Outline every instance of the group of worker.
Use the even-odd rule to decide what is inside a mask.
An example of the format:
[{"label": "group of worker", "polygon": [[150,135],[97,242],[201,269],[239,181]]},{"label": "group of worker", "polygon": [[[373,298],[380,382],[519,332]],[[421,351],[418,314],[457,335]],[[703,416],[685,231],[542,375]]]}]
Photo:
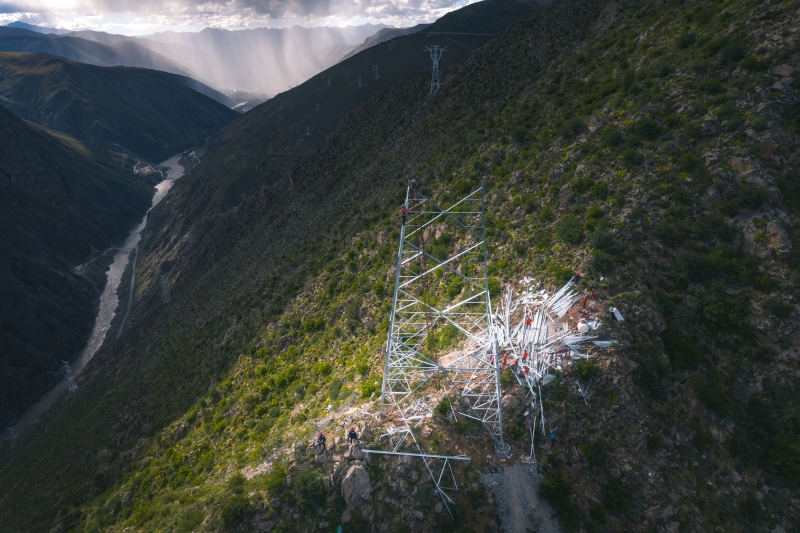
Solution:
[{"label": "group of worker", "polygon": [[[360,444],[360,441],[357,433],[355,427],[351,426],[347,432],[348,442],[352,444],[354,441]],[[327,450],[327,439],[323,432],[319,431],[317,438],[317,447],[321,446],[323,450]]]}]

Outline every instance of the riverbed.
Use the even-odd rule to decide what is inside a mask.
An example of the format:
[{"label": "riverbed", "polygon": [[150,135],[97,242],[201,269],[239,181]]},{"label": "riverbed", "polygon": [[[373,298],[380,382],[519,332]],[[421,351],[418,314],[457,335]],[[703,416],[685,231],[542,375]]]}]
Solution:
[{"label": "riverbed", "polygon": [[[106,283],[100,298],[98,312],[90,338],[79,354],[69,365],[69,370],[58,384],[34,404],[28,407],[13,427],[5,430],[0,436],[0,441],[15,437],[23,429],[34,421],[54,404],[58,397],[74,383],[74,379],[84,368],[100,348],[108,335],[117,336],[117,331],[109,331],[119,305],[119,290],[129,291],[130,287],[120,287],[122,276],[136,252],[129,254],[120,253],[116,255],[106,274]],[[160,164],[160,166],[169,167],[168,177],[158,184],[149,211],[164,198],[176,180],[183,175],[184,169],[178,163],[182,155],[177,155]],[[117,248],[135,248],[138,244],[147,221],[147,212],[142,220],[132,229],[124,242],[119,244]],[[119,309],[123,315],[127,310]]]}]

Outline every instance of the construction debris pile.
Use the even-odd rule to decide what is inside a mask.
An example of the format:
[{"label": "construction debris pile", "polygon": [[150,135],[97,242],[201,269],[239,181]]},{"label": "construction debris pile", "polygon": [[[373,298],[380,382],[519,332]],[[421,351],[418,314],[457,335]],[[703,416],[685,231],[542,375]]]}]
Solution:
[{"label": "construction debris pile", "polygon": [[498,343],[498,355],[500,367],[510,367],[518,383],[527,389],[534,401],[538,398],[541,409],[542,428],[544,432],[544,412],[541,400],[541,386],[550,383],[559,372],[569,378],[572,365],[578,360],[592,357],[584,347],[588,342],[600,348],[609,346],[617,341],[601,340],[593,333],[601,327],[602,320],[583,311],[573,330],[565,318],[573,307],[584,297],[577,289],[578,274],[557,291],[548,296],[546,290],[535,287],[535,280],[525,277],[521,283],[523,291],[516,297],[513,286],[509,285],[493,316],[494,330]]}]

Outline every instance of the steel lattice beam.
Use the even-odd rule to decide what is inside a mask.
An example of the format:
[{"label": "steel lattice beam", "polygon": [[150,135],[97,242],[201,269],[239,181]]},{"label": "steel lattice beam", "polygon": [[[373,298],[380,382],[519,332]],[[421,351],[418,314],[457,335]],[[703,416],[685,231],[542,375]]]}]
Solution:
[{"label": "steel lattice beam", "polygon": [[[416,451],[408,454],[422,457],[448,511],[451,500],[440,483],[443,474],[452,458],[445,458],[439,476],[434,475],[429,459],[414,436],[403,406],[417,391],[439,375],[444,376],[448,392],[456,392],[467,407],[465,415],[481,422],[494,440],[498,455],[507,456],[509,449],[503,438],[502,411],[500,399],[499,362],[488,283],[484,190],[482,186],[448,208],[444,208],[417,192],[415,182],[410,182],[405,203],[409,206],[408,221],[401,227],[381,397],[381,413],[387,408],[398,414],[405,427],[391,434],[390,440],[396,440],[393,452],[400,453],[401,446],[413,445]],[[430,336],[438,326],[454,326],[463,339],[464,350],[438,358],[430,347]],[[453,301],[442,302],[430,292],[428,277],[440,273],[463,283],[462,293]],[[443,231],[454,234],[457,247],[442,258],[441,251],[426,250],[424,240]]]}]

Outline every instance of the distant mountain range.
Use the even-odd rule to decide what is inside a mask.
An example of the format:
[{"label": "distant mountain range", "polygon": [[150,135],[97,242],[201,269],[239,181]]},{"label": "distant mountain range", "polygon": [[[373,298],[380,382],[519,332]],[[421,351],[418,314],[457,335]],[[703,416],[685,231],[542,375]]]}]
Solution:
[{"label": "distant mountain range", "polygon": [[[389,28],[383,25],[366,24],[358,26],[305,28],[298,26],[283,29],[265,28],[233,31],[209,28],[197,33],[164,32],[142,37],[131,37],[94,31],[69,32],[17,22],[0,28],[0,52],[43,52],[98,66],[124,66],[148,68],[188,76],[229,94],[235,90],[252,92],[264,95],[273,95],[305,81],[320,71],[335,64],[378,32]],[[231,107],[239,103],[227,100],[219,100]]]},{"label": "distant mountain range", "polygon": [[53,130],[59,131],[108,150],[130,152],[153,162],[159,162],[202,141],[238,116],[237,112],[195,90],[199,84],[190,78],[153,70],[123,67],[105,68],[39,53],[0,53],[0,102],[21,117]]}]

